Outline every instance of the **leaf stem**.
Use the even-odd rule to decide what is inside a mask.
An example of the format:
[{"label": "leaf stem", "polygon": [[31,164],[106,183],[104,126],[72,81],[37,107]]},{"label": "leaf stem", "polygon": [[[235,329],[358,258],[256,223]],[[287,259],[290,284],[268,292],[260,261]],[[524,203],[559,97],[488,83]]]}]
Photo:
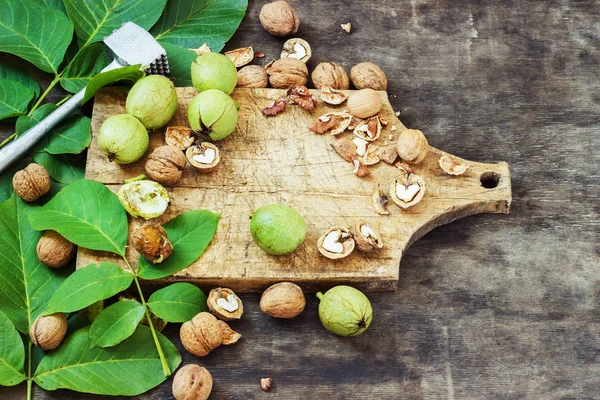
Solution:
[{"label": "leaf stem", "polygon": [[27,384],[27,395],[26,399],[31,400],[32,388],[32,375],[31,371],[32,361],[32,342],[29,338],[28,343],[28,363]]},{"label": "leaf stem", "polygon": [[72,94],[70,94],[66,96],[55,105],[58,107],[64,103],[65,102],[72,97]]},{"label": "leaf stem", "polygon": [[128,267],[134,275],[134,281],[136,286],[143,306],[145,310],[145,315],[155,343],[156,348],[160,358],[163,370],[165,377],[171,376],[171,371],[167,363],[164,353],[157,336],[152,322],[150,313],[140,286],[137,275],[128,261],[125,256],[122,256],[126,263]]},{"label": "leaf stem", "polygon": [[4,147],[6,145],[11,142],[15,137],[16,139],[16,133],[14,133],[8,137],[1,143],[0,144],[0,148]]},{"label": "leaf stem", "polygon": [[46,89],[39,98],[34,105],[27,115],[29,116],[30,115],[38,108],[41,103],[54,87],[60,80],[60,75],[56,74],[54,79],[51,82]]}]

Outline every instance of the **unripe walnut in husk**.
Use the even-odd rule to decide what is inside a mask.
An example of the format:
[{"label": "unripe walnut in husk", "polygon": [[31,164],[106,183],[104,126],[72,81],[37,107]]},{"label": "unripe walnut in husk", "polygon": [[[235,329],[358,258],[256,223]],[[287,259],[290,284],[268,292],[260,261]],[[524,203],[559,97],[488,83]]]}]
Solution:
[{"label": "unripe walnut in husk", "polygon": [[320,292],[316,294],[320,301],[319,308],[319,316],[322,323],[325,328],[336,335],[345,336],[356,336],[362,334],[369,326],[372,320],[373,313],[370,301],[363,293],[353,287],[341,285],[332,288],[324,294]]},{"label": "unripe walnut in husk", "polygon": [[173,118],[177,109],[177,94],[173,82],[165,76],[159,75],[148,75],[135,83],[127,95],[126,106],[127,113],[135,117],[149,130],[160,128]]},{"label": "unripe walnut in husk", "polygon": [[381,69],[381,68],[374,64],[369,62],[363,62],[352,67],[350,73],[352,82],[357,89],[363,89],[368,88],[379,91],[385,91],[387,88],[387,78],[385,74]]},{"label": "unripe walnut in husk", "polygon": [[38,164],[31,163],[24,169],[19,171],[13,176],[12,185],[17,195],[27,202],[32,202],[37,200],[46,194],[50,188],[50,177],[45,168]]},{"label": "unripe walnut in husk", "polygon": [[237,87],[252,88],[264,88],[268,87],[268,79],[266,71],[263,67],[256,65],[249,65],[242,68],[238,71]]},{"label": "unripe walnut in husk", "polygon": [[199,357],[205,356],[223,343],[223,334],[222,329],[217,320],[213,315],[207,312],[202,312],[194,316],[193,320],[183,323],[180,330],[180,336],[183,346],[191,353]]},{"label": "unripe walnut in husk", "polygon": [[49,230],[44,233],[38,242],[36,249],[39,260],[46,265],[53,268],[59,268],[67,265],[75,253],[75,245],[70,242],[57,232]]},{"label": "unripe walnut in husk", "polygon": [[133,231],[132,236],[132,245],[143,257],[155,264],[160,263],[170,256],[172,249],[172,245],[163,227],[153,222],[147,222]]},{"label": "unripe walnut in husk", "polygon": [[331,88],[339,90],[345,90],[349,89],[349,78],[344,68],[339,64],[332,62],[324,62],[319,64],[318,64],[311,74],[311,78],[315,88],[319,89],[323,87],[323,85],[327,85]]},{"label": "unripe walnut in husk", "polygon": [[308,70],[305,63],[297,59],[291,58],[283,58],[275,61],[266,67],[266,71],[268,75],[270,85],[274,88],[287,89],[296,86],[305,86],[308,80]]},{"label": "unripe walnut in husk", "polygon": [[263,312],[270,316],[277,318],[284,318],[286,319],[293,318],[303,312],[306,304],[305,298],[301,288],[296,284],[289,282],[282,282],[273,285],[266,289],[263,293],[260,300],[260,307]]},{"label": "unripe walnut in husk", "polygon": [[262,26],[271,34],[275,36],[286,36],[294,34],[298,31],[300,20],[295,10],[286,1],[276,1],[274,2],[265,4],[261,9],[259,17]]},{"label": "unripe walnut in husk", "polygon": [[227,94],[231,93],[235,87],[237,82],[237,70],[235,64],[225,55],[218,53],[213,53],[207,52],[200,55],[191,65],[191,73],[192,83],[194,87],[199,93],[204,91],[213,89],[221,91]]},{"label": "unripe walnut in husk", "polygon": [[204,400],[208,399],[212,390],[213,381],[210,372],[204,368],[194,364],[188,364],[178,370],[173,380],[172,389],[173,395],[176,400]]},{"label": "unripe walnut in husk", "polygon": [[188,119],[190,126],[195,132],[202,133],[209,135],[211,139],[215,141],[223,139],[231,134],[236,128],[238,117],[237,104],[230,96],[219,90],[211,89],[202,92],[195,96],[190,103],[188,109]]},{"label": "unripe walnut in husk", "polygon": [[66,316],[62,313],[57,313],[47,316],[39,315],[30,327],[30,337],[34,345],[38,346],[44,350],[52,350],[56,348],[60,345],[66,334],[68,322]]},{"label": "unripe walnut in husk", "polygon": [[298,246],[304,242],[306,235],[306,223],[300,214],[290,207],[282,205],[275,204],[264,206],[255,211],[251,218],[250,227],[251,235],[254,241],[261,249],[270,254],[277,255],[287,254],[293,252]]},{"label": "unripe walnut in husk", "polygon": [[145,165],[145,170],[148,177],[164,185],[173,185],[181,178],[186,162],[186,158],[183,152],[178,147],[166,145],[158,147],[149,155]]}]

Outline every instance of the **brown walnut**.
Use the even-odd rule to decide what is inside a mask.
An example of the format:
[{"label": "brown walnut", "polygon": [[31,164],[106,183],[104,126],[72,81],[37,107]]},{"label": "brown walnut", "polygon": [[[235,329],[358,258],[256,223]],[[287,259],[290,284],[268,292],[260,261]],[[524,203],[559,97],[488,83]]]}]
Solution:
[{"label": "brown walnut", "polygon": [[385,91],[387,88],[387,78],[385,74],[381,69],[381,68],[374,64],[369,62],[362,62],[351,68],[350,74],[352,82],[357,89],[363,89],[368,88],[379,91]]},{"label": "brown walnut", "polygon": [[260,307],[263,312],[271,317],[288,319],[293,318],[302,313],[306,304],[306,300],[301,288],[296,284],[289,282],[282,282],[273,285],[266,289],[263,293],[260,300]]},{"label": "brown walnut", "polygon": [[223,343],[223,334],[222,329],[217,320],[213,315],[207,312],[202,312],[194,316],[193,320],[183,323],[180,329],[180,338],[183,345],[190,353],[199,357],[205,356]]},{"label": "brown walnut", "polygon": [[271,34],[275,36],[288,36],[296,33],[298,30],[300,22],[299,18],[295,10],[286,1],[277,1],[265,4],[261,9],[259,17],[262,26]]},{"label": "brown walnut", "polygon": [[53,268],[59,268],[67,265],[75,253],[76,246],[61,235],[55,231],[47,230],[42,236],[38,242],[36,249],[39,260],[46,265]]},{"label": "brown walnut", "polygon": [[381,98],[377,92],[371,89],[362,89],[349,96],[347,103],[348,112],[354,116],[360,118],[368,118],[378,113],[381,109],[383,105]]},{"label": "brown walnut", "polygon": [[321,89],[325,84],[334,89],[341,90],[345,90],[349,89],[349,81],[348,76],[344,68],[339,64],[332,62],[325,62],[318,64],[311,74],[311,78],[315,88]]},{"label": "brown walnut", "polygon": [[188,364],[178,370],[173,380],[172,389],[173,395],[176,400],[204,400],[208,399],[212,390],[213,381],[210,372],[204,368],[194,364]]},{"label": "brown walnut", "polygon": [[47,316],[39,315],[30,327],[30,337],[34,345],[46,350],[52,350],[56,348],[60,345],[66,334],[68,322],[66,316],[62,313],[57,313]]},{"label": "brown walnut", "polygon": [[172,251],[172,245],[163,227],[154,222],[147,222],[133,231],[132,236],[132,246],[145,258],[155,264],[160,263],[169,257]]},{"label": "brown walnut", "polygon": [[239,69],[238,74],[237,87],[254,88],[264,88],[268,87],[268,79],[266,70],[262,67],[257,65],[249,65]]},{"label": "brown walnut", "polygon": [[46,194],[50,189],[50,177],[45,168],[38,164],[30,163],[26,168],[15,173],[12,182],[13,188],[17,195],[27,202],[32,202],[37,200]]},{"label": "brown walnut", "polygon": [[181,178],[186,162],[186,157],[180,148],[173,146],[167,145],[158,147],[149,155],[145,165],[145,170],[149,178],[150,178],[164,185],[173,185]]},{"label": "brown walnut", "polygon": [[285,58],[283,59],[276,60],[266,67],[266,72],[267,72],[270,85],[274,88],[286,89],[298,85],[306,85],[308,78],[308,70],[305,64],[300,60],[292,58]]},{"label": "brown walnut", "polygon": [[217,169],[221,160],[219,149],[213,144],[209,142],[203,142],[187,148],[185,155],[190,164],[200,173],[211,173]]},{"label": "brown walnut", "polygon": [[418,164],[424,160],[428,152],[429,148],[428,142],[424,134],[420,130],[410,129],[406,129],[400,133],[397,142],[397,148],[398,154],[402,160],[410,164]]}]

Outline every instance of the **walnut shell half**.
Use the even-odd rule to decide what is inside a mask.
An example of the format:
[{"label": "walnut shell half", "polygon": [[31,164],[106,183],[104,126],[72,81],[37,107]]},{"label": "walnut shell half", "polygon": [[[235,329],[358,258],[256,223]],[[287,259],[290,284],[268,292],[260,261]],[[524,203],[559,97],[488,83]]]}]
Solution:
[{"label": "walnut shell half", "polygon": [[243,48],[239,48],[234,50],[228,51],[224,53],[234,64],[236,68],[242,67],[250,63],[254,58],[254,51],[252,47],[247,47]]},{"label": "walnut shell half", "polygon": [[366,223],[367,222],[362,221],[357,224],[356,229],[354,236],[356,242],[356,246],[360,251],[365,252],[370,252],[377,249],[381,249],[383,246],[383,242],[379,234],[375,232],[371,226]]},{"label": "walnut shell half", "polygon": [[315,88],[319,89],[326,85],[334,89],[341,90],[345,90],[349,89],[349,81],[348,76],[344,68],[339,64],[332,62],[325,62],[318,64],[311,74],[311,78]]},{"label": "walnut shell half", "polygon": [[266,72],[267,72],[270,85],[274,88],[287,89],[298,85],[305,86],[308,80],[308,70],[305,64],[300,60],[292,58],[285,58],[283,59],[276,60],[266,67]]},{"label": "walnut shell half", "polygon": [[283,46],[283,49],[280,55],[280,58],[295,58],[305,63],[307,63],[311,56],[311,48],[309,44],[305,40],[298,38],[294,38],[286,41]]},{"label": "walnut shell half", "polygon": [[47,194],[50,189],[50,177],[45,168],[38,164],[30,163],[26,168],[15,173],[13,177],[12,183],[15,193],[22,199],[27,202],[32,202],[37,200],[46,194]]},{"label": "walnut shell half", "polygon": [[406,173],[395,178],[392,182],[390,188],[390,196],[397,205],[403,209],[407,209],[415,205],[421,201],[424,196],[425,190],[425,181],[419,176],[414,174]]},{"label": "walnut shell half", "polygon": [[306,304],[306,300],[301,288],[296,284],[289,282],[282,282],[273,285],[266,289],[263,293],[260,300],[260,307],[263,312],[271,317],[288,319],[296,317],[303,312]]},{"label": "walnut shell half", "polygon": [[210,312],[221,320],[228,321],[236,320],[241,318],[243,314],[243,305],[241,300],[231,289],[225,288],[215,288],[210,291],[207,301],[207,304]]},{"label": "walnut shell half", "polygon": [[202,173],[210,173],[217,169],[221,159],[219,149],[213,144],[209,142],[204,142],[190,147],[186,150],[186,157],[192,166]]},{"label": "walnut shell half", "polygon": [[351,254],[355,247],[355,241],[349,229],[345,227],[337,226],[330,229],[329,231],[319,238],[317,245],[319,252],[324,256],[331,259],[339,259],[344,258]]},{"label": "walnut shell half", "polygon": [[36,249],[39,260],[46,265],[53,268],[59,268],[67,265],[75,253],[76,246],[70,242],[57,232],[48,229],[42,236],[38,242]]},{"label": "walnut shell half", "polygon": [[223,345],[231,345],[236,343],[241,339],[242,335],[232,329],[231,328],[225,321],[219,320],[218,323],[221,328],[222,331]]}]

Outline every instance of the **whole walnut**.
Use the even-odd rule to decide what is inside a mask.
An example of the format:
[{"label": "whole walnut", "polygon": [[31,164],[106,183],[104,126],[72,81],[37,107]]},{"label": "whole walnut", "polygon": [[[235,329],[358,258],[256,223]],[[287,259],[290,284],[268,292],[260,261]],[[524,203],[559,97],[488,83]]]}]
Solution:
[{"label": "whole walnut", "polygon": [[160,263],[169,257],[172,251],[172,245],[163,227],[154,222],[147,222],[133,231],[132,236],[132,245],[143,257],[155,264]]},{"label": "whole walnut", "polygon": [[259,17],[262,26],[271,34],[277,36],[286,36],[294,34],[298,31],[300,21],[296,12],[286,1],[276,1],[274,2],[265,4],[261,9]]},{"label": "whole walnut", "polygon": [[358,89],[363,89],[368,88],[379,91],[385,91],[387,88],[387,78],[385,74],[381,69],[381,68],[374,64],[369,62],[362,62],[351,68],[350,74],[353,85]]},{"label": "whole walnut", "polygon": [[186,158],[182,150],[175,146],[165,145],[156,148],[149,156],[145,165],[145,170],[149,178],[150,178],[164,185],[173,185],[180,179],[183,173],[183,169],[186,164]]},{"label": "whole walnut", "polygon": [[200,312],[190,321],[183,323],[180,329],[180,338],[183,345],[190,353],[199,357],[205,356],[223,343],[223,334],[222,329],[218,322],[217,318],[208,312]]},{"label": "whole walnut", "polygon": [[13,188],[17,195],[27,202],[32,202],[37,200],[46,194],[50,189],[50,177],[45,168],[38,164],[30,163],[26,168],[15,173],[12,182]]},{"label": "whole walnut", "polygon": [[268,87],[268,79],[266,70],[262,67],[257,65],[249,65],[239,69],[238,74],[237,87],[254,88],[264,88]]},{"label": "whole walnut", "polygon": [[320,89],[323,85],[327,85],[334,89],[341,90],[345,90],[349,89],[349,78],[344,68],[339,64],[332,62],[325,62],[318,64],[311,74],[311,78],[315,88]]},{"label": "whole walnut", "polygon": [[62,313],[56,313],[48,316],[38,316],[30,327],[30,337],[34,345],[46,350],[52,350],[56,348],[60,345],[66,334],[68,322],[66,316]]},{"label": "whole walnut", "polygon": [[273,285],[266,289],[263,293],[260,300],[260,307],[263,312],[270,316],[277,318],[285,318],[287,319],[295,317],[303,312],[306,304],[305,297],[300,287],[294,283],[288,282],[282,282]]},{"label": "whole walnut", "polygon": [[204,400],[208,399],[212,390],[213,381],[210,372],[204,368],[194,364],[188,364],[178,370],[173,380],[172,389],[173,395],[176,400]]},{"label": "whole walnut", "polygon": [[75,245],[56,232],[48,229],[42,236],[38,242],[36,249],[39,260],[46,265],[53,268],[59,268],[67,265],[75,253]]},{"label": "whole walnut", "polygon": [[270,85],[274,88],[287,89],[297,85],[305,86],[308,80],[308,70],[305,63],[297,59],[291,58],[285,58],[283,59],[279,59],[267,66],[266,71],[268,75]]}]

